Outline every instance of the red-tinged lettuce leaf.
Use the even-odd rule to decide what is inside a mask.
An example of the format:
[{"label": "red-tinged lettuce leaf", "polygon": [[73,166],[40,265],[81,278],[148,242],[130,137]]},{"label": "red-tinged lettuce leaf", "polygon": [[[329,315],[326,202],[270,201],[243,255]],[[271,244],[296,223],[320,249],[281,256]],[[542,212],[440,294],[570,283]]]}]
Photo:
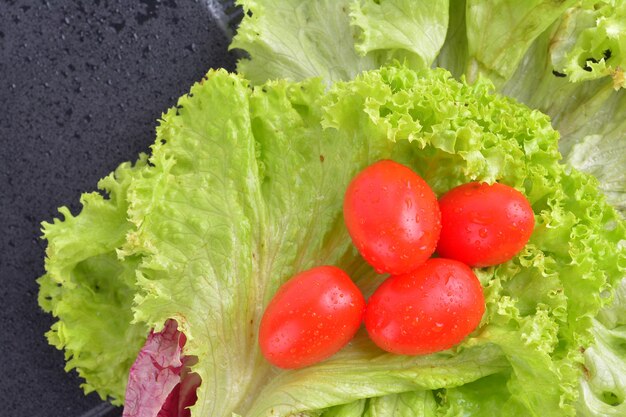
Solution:
[{"label": "red-tinged lettuce leaf", "polygon": [[130,371],[123,417],[186,417],[191,414],[187,407],[196,402],[196,389],[200,383],[200,378],[195,374],[189,372],[189,367],[196,359],[192,357],[185,357],[182,352],[186,339],[185,335],[178,330],[176,321],[168,320],[161,332],[151,332]]}]

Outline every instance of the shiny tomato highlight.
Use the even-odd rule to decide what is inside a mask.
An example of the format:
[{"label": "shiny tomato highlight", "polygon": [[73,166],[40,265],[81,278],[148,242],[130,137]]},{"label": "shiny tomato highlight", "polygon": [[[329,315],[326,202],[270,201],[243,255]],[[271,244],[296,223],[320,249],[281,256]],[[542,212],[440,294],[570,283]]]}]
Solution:
[{"label": "shiny tomato highlight", "polygon": [[259,329],[259,342],[262,353],[269,362],[278,367],[288,369],[301,368],[323,360],[331,356],[348,343],[360,327],[365,306],[364,297],[348,275],[339,268],[331,266],[320,266],[298,274],[281,286],[265,310]]},{"label": "shiny tomato highlight", "polygon": [[365,260],[380,273],[402,274],[411,271],[426,261],[435,250],[441,227],[439,207],[435,194],[424,180],[408,167],[390,160],[382,160],[367,167],[356,176],[349,185],[345,194],[343,210],[345,223],[354,244]]},{"label": "shiny tomato highlight", "polygon": [[440,256],[458,260],[475,267],[486,267],[506,262],[520,252],[529,240],[534,228],[534,214],[530,204],[524,195],[512,187],[498,183],[490,185],[486,183],[471,182],[452,189],[442,196],[439,201],[442,219],[442,228],[437,250]]}]

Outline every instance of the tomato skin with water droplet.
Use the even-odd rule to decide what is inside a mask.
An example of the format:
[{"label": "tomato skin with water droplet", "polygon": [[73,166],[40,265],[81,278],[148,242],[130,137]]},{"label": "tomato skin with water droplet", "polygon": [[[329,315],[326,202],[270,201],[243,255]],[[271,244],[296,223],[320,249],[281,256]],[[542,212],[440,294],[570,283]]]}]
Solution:
[{"label": "tomato skin with water droplet", "polygon": [[333,355],[349,342],[357,331],[361,324],[365,305],[364,297],[358,288],[344,271],[334,266],[321,266],[299,273],[281,286],[265,310],[259,329],[259,342],[262,353],[269,362],[278,367],[286,369],[301,368],[323,360]]},{"label": "tomato skin with water droplet", "polygon": [[408,167],[390,160],[382,160],[367,167],[354,178],[346,190],[343,208],[345,223],[354,244],[365,260],[380,273],[402,274],[411,271],[426,261],[435,250],[441,227],[441,218],[436,196],[425,181]]},{"label": "tomato skin with water droplet", "polygon": [[369,299],[366,309],[364,321],[370,338],[382,349],[392,353],[408,355],[427,354],[447,349],[459,343],[479,325],[485,310],[485,303],[481,285],[474,273],[468,266],[458,261],[441,258],[432,258],[412,272],[402,275],[392,276],[383,282]]},{"label": "tomato skin with water droplet", "polygon": [[471,182],[452,189],[442,196],[439,201],[442,220],[442,228],[437,248],[437,252],[440,256],[458,260],[475,267],[483,267],[495,265],[508,261],[521,251],[530,238],[535,225],[533,209],[525,196],[514,188],[498,183],[490,185],[486,183]]}]

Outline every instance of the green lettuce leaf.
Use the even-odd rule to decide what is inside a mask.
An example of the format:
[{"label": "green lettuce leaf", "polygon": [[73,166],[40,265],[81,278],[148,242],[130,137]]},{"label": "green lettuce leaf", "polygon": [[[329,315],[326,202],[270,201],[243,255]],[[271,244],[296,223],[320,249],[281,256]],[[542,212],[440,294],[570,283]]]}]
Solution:
[{"label": "green lettuce leaf", "polygon": [[43,224],[43,237],[48,240],[46,264],[46,274],[38,280],[40,286],[39,303],[45,311],[49,312],[59,319],[46,335],[52,345],[65,350],[66,370],[76,369],[78,373],[85,381],[82,386],[86,393],[97,391],[102,399],[111,398],[114,404],[121,404],[125,390],[129,369],[146,337],[149,328],[142,324],[131,324],[133,314],[131,309],[133,298],[136,292],[135,273],[139,258],[129,257],[122,261],[115,252],[125,241],[127,232],[133,227],[127,219],[127,190],[133,179],[146,169],[146,157],[142,156],[134,166],[127,163],[120,165],[115,172],[99,182],[99,188],[108,194],[108,199],[98,193],[84,194],[81,199],[82,209],[78,216],[73,216],[65,206],[59,210],[65,219]]},{"label": "green lettuce leaf", "polygon": [[564,12],[566,8],[575,4],[575,0],[558,1],[532,0],[519,2],[507,0],[490,0],[486,1],[472,0],[467,0],[465,6],[465,24],[467,36],[467,58],[463,72],[470,81],[475,80],[480,75],[487,76],[498,86],[510,79],[535,38],[551,26],[554,21]]},{"label": "green lettuce leaf", "polygon": [[[623,24],[612,24],[613,16],[626,14],[626,1],[585,3],[581,7],[571,8],[545,32],[535,40],[516,72],[502,88],[502,92],[518,99],[550,116],[554,127],[561,133],[560,150],[570,164],[580,170],[593,174],[600,182],[600,186],[610,202],[624,213],[626,209],[626,181],[622,168],[626,162],[626,149],[623,145],[626,133],[626,124],[622,115],[626,110],[626,92],[623,88],[623,69],[626,65],[626,60],[622,53],[626,35]],[[608,24],[615,38],[607,38],[605,29],[597,29]],[[595,50],[583,49],[584,44],[588,48],[594,45]],[[598,71],[599,66],[604,66],[606,70]],[[584,73],[585,77],[574,75]]]},{"label": "green lettuce leaf", "polygon": [[568,10],[568,16],[563,21],[558,29],[559,37],[562,41],[557,43],[551,52],[556,69],[560,70],[571,78],[573,82],[592,80],[604,77],[610,77],[616,90],[623,87],[625,82],[624,71],[626,60],[626,3],[619,0],[615,1],[599,2],[585,0],[581,7]]},{"label": "green lettuce leaf", "polygon": [[245,50],[249,57],[241,59],[237,66],[238,72],[253,82],[259,84],[271,79],[282,78],[297,80],[320,76],[328,82],[350,79],[362,71],[379,67],[380,63],[372,56],[360,56],[354,48],[355,31],[350,25],[350,0],[320,0],[303,2],[299,0],[275,0],[253,1],[242,0],[240,3],[244,9],[246,16],[239,26],[230,48]]},{"label": "green lettuce leaf", "polygon": [[362,416],[366,409],[367,401],[368,400],[362,399],[352,402],[343,404],[328,408],[320,413],[323,417],[358,417]]},{"label": "green lettuce leaf", "polygon": [[626,0],[569,0],[557,2],[542,0],[519,2],[507,0],[457,0],[417,3],[407,0],[354,0],[275,3],[261,0],[254,1],[240,0],[247,12],[231,47],[244,49],[250,57],[240,61],[238,70],[256,83],[282,78],[299,81],[309,77],[321,77],[328,83],[352,79],[356,74],[397,60],[417,69],[431,65],[448,69],[455,77],[474,82],[480,78],[489,78],[499,91],[549,115],[555,128],[561,135],[559,150],[568,158],[575,146],[580,145],[568,161],[580,170],[595,175],[610,202],[624,212],[626,205],[626,183],[622,167],[626,164],[624,112],[626,108],[625,76],[626,56]]},{"label": "green lettuce leaf", "polygon": [[409,391],[404,393],[373,398],[369,402],[368,410],[364,414],[365,417],[393,416],[404,417],[436,417],[437,404],[431,391]]},{"label": "green lettuce leaf", "polygon": [[405,0],[378,1],[372,0],[320,0],[303,2],[299,0],[278,1],[272,0],[257,1],[239,0],[246,14],[237,31],[230,48],[244,50],[248,56],[240,60],[237,67],[238,72],[254,83],[259,84],[271,79],[284,78],[297,81],[320,76],[329,83],[340,80],[348,80],[365,70],[379,68],[382,64],[397,60],[408,62],[421,68],[430,66],[442,45],[446,35],[448,0],[439,0],[427,3],[417,3]]},{"label": "green lettuce leaf", "polygon": [[355,49],[363,56],[372,53],[373,55],[380,54],[379,61],[386,62],[396,59],[410,65],[415,68],[423,68],[430,67],[442,46],[446,36],[448,21],[448,0],[441,0],[425,2],[414,2],[403,0],[389,0],[385,1],[371,0],[362,0],[352,3],[351,10],[352,23],[358,30],[358,38],[355,44]]},{"label": "green lettuce leaf", "polygon": [[[93,389],[122,402],[123,380],[111,381],[126,371],[149,327],[159,331],[167,320],[175,319],[187,338],[183,354],[199,358],[192,368],[202,379],[191,416],[242,416],[333,415],[452,414],[465,406],[476,414],[498,409],[529,416],[574,415],[584,363],[580,348],[591,344],[596,315],[610,300],[601,295],[618,284],[626,269],[625,224],[599,192],[596,179],[559,163],[558,136],[545,115],[495,93],[490,81],[458,82],[445,70],[412,70],[402,65],[363,73],[352,81],[335,83],[331,88],[320,78],[300,82],[276,81],[252,88],[243,77],[213,70],[162,117],[150,158],[132,167],[125,165],[101,184],[110,198],[91,193],[81,214],[48,227],[48,274],[41,279],[43,305],[60,318],[56,328],[73,329],[59,345],[71,355],[100,355],[100,367],[87,362],[74,363]],[[476,271],[485,289],[487,311],[480,327],[462,344],[450,350],[426,356],[410,357],[385,354],[370,342],[362,330],[347,347],[327,361],[300,370],[282,371],[271,367],[262,357],[256,342],[261,314],[277,288],[295,273],[319,264],[335,264],[345,269],[368,295],[382,279],[361,259],[351,245],[342,217],[343,192],[350,179],[365,165],[386,157],[411,166],[440,194],[468,180],[502,181],[526,193],[538,220],[536,230],[524,251],[508,263]],[[72,347],[86,329],[92,329],[91,338],[110,338],[105,345]],[[108,298],[99,304],[79,303],[80,295],[91,290]],[[96,288],[114,288],[113,294],[94,290],[93,278],[105,276],[111,281]],[[103,253],[112,268],[99,268]],[[106,346],[114,346],[115,355],[103,356]],[[120,327],[137,338],[119,337]],[[126,323],[111,321],[113,313]],[[485,394],[477,397],[472,386]]]},{"label": "green lettuce leaf", "polygon": [[361,399],[353,402],[335,406],[325,410],[321,413],[321,417],[377,417],[388,416],[411,417],[434,417],[438,415],[438,405],[432,392],[421,390],[419,391],[409,391],[398,394],[392,394],[380,397],[375,397],[367,400]]},{"label": "green lettuce leaf", "polygon": [[607,130],[606,135],[594,134],[586,136],[582,141],[574,145],[567,158],[567,162],[578,169],[593,174],[600,182],[600,186],[606,196],[608,201],[621,211],[626,213],[626,172],[623,168],[626,164],[626,122],[622,121],[612,130]]},{"label": "green lettuce leaf", "polygon": [[612,305],[603,309],[598,316],[598,320],[594,321],[592,331],[595,337],[595,344],[584,351],[585,361],[585,371],[581,384],[581,400],[578,405],[580,416],[622,416],[626,411],[626,364],[624,360],[626,353],[626,280],[624,280],[618,288]]}]

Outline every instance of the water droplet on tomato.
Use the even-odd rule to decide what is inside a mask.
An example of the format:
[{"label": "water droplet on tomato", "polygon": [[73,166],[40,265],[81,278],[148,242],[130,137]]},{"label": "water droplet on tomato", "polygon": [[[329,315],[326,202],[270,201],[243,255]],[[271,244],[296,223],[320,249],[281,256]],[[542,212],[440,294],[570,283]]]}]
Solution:
[{"label": "water droplet on tomato", "polygon": [[412,203],[411,199],[407,198],[406,200],[405,198],[405,203],[406,209],[410,210],[412,207]]},{"label": "water droplet on tomato", "polygon": [[488,230],[485,228],[480,228],[479,231],[479,236],[482,238],[486,238],[488,235]]}]

